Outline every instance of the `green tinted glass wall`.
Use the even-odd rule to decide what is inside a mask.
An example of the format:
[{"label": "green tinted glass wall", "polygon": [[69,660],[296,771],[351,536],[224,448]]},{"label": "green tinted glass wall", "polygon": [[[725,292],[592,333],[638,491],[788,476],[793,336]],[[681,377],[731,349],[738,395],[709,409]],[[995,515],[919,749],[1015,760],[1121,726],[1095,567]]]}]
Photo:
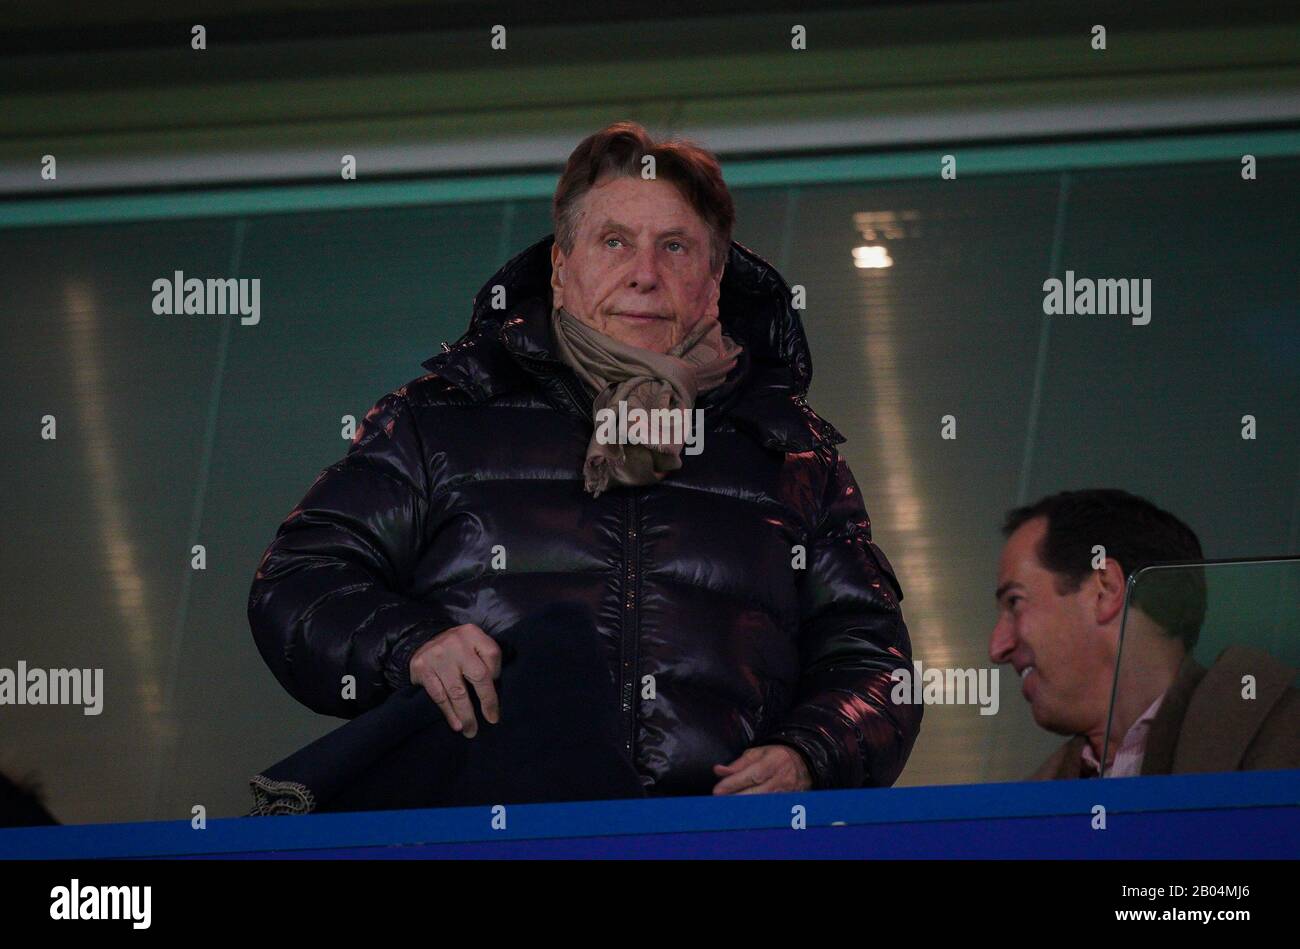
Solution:
[{"label": "green tinted glass wall", "polygon": [[[78,708],[7,707],[0,711],[0,769],[40,776],[52,811],[66,822],[188,818],[195,803],[216,817],[248,810],[247,777],[337,724],[301,708],[279,688],[254,648],[244,610],[258,556],[319,471],[344,454],[343,416],[359,418],[382,394],[423,373],[419,363],[465,330],[472,294],[507,257],[549,231],[549,175],[462,186],[444,182],[352,193],[315,189],[16,206],[0,209],[0,330],[4,344],[4,574],[0,666],[104,668],[103,713],[85,717]],[[1148,496],[1193,524],[1211,558],[1296,551],[1300,496],[1300,303],[1296,277],[1298,159],[1273,152],[1254,181],[1242,181],[1232,142],[1207,154],[1170,139],[1103,153],[1060,146],[1002,150],[1000,162],[941,181],[936,156],[868,156],[746,165],[734,174],[738,239],[767,257],[808,294],[805,321],[815,360],[811,403],[849,437],[843,448],[863,490],[876,537],[899,570],[916,657],[928,665],[987,667],[1001,516],[1009,506],[1063,488],[1113,484]],[[1013,780],[1029,772],[1059,741],[1036,728],[1008,669],[994,716],[971,706],[931,706],[902,784]],[[1121,316],[1044,316],[1043,280],[1069,269],[1081,276],[1152,280],[1152,321],[1142,327]],[[154,315],[152,282],[180,271],[187,276],[259,278],[261,322],[244,327],[236,317]],[[855,267],[854,247],[884,247],[890,267]],[[43,417],[56,419],[57,439],[41,438]],[[1255,417],[1257,438],[1241,438],[1244,415]],[[194,545],[202,545],[206,569],[193,570]]]}]

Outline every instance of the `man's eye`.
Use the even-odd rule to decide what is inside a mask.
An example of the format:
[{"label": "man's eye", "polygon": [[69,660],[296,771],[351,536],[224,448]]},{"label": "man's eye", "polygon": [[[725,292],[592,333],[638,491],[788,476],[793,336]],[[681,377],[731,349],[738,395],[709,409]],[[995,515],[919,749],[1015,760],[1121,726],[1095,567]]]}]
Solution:
[{"label": "man's eye", "polygon": [[607,246],[611,241],[617,241],[621,243],[621,238],[611,236],[611,237],[606,238],[606,242]]},{"label": "man's eye", "polygon": [[667,246],[671,247],[674,245],[684,248],[684,245],[679,241],[674,240],[669,242]]}]

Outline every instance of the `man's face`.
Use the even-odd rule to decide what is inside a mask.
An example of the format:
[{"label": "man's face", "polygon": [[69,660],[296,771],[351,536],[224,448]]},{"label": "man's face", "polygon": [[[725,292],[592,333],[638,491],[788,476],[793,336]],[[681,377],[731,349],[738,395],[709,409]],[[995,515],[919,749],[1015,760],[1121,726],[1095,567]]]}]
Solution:
[{"label": "man's face", "polygon": [[1036,551],[1047,530],[1046,517],[1029,520],[1008,537],[1000,561],[997,592],[999,617],[990,637],[990,658],[996,663],[1012,663],[1021,676],[1023,693],[1030,704],[1034,720],[1043,728],[1065,735],[1089,733],[1104,728],[1109,706],[1116,656],[1109,635],[1097,624],[1096,591],[1087,579],[1076,592],[1058,594],[1055,575],[1040,563]]},{"label": "man's face", "polygon": [[613,177],[597,183],[582,199],[582,211],[571,254],[565,255],[557,243],[552,246],[552,286],[554,302],[591,327],[629,345],[666,353],[705,315],[717,317],[721,274],[710,273],[711,234],[706,224],[670,182],[633,177]]}]

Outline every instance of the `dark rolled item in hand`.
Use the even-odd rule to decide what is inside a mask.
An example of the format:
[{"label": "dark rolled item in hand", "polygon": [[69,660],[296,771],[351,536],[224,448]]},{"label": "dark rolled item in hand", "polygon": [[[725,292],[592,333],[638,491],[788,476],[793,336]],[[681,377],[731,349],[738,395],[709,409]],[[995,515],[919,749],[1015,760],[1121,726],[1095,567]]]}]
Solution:
[{"label": "dark rolled item in hand", "polygon": [[647,796],[619,734],[617,690],[590,617],[584,607],[559,603],[493,636],[502,646],[502,671],[496,683],[502,716],[496,725],[485,720],[473,689],[468,690],[480,728],[472,740],[452,729],[423,686],[413,684],[250,779],[255,805],[249,816],[610,799]]}]

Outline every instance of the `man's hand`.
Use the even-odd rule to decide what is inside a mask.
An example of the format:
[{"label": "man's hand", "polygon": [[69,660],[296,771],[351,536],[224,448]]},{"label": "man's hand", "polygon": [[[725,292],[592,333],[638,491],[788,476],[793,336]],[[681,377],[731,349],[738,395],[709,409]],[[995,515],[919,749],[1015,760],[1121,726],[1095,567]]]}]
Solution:
[{"label": "man's hand", "polygon": [[412,684],[421,684],[441,710],[451,727],[471,739],[477,733],[478,727],[466,683],[474,688],[487,721],[494,724],[500,721],[499,702],[493,682],[501,673],[501,651],[496,641],[477,625],[465,624],[444,631],[420,646],[411,657],[409,673]]},{"label": "man's hand", "polygon": [[812,789],[812,778],[803,756],[793,748],[783,745],[763,745],[749,748],[730,764],[717,764],[713,766],[716,775],[726,775],[714,786],[713,795],[786,792]]}]

